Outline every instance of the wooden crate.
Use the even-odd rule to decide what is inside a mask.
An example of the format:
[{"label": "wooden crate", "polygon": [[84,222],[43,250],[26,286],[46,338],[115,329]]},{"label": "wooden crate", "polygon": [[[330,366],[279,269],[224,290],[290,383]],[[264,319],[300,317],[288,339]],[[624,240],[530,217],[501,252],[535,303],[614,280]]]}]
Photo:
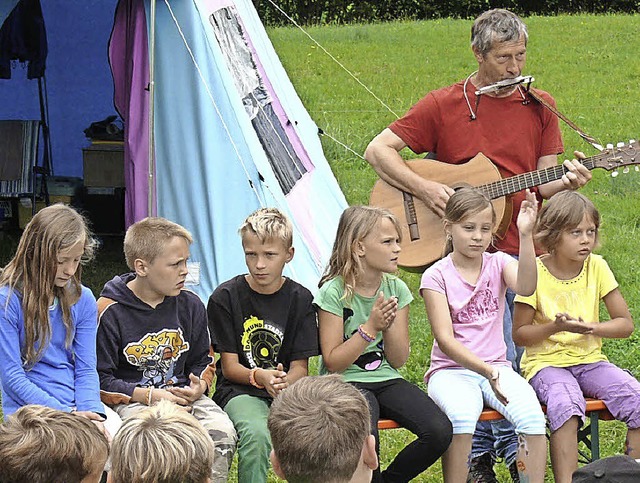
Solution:
[{"label": "wooden crate", "polygon": [[110,142],[112,143],[94,143],[88,147],[83,149],[84,187],[105,187],[120,188],[125,186],[124,173],[124,152],[122,143]]}]

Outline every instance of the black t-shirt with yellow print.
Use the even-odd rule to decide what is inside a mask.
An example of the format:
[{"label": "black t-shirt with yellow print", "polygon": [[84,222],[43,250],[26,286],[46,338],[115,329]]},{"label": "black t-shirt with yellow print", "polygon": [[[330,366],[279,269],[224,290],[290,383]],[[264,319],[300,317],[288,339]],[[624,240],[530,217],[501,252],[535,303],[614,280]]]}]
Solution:
[{"label": "black t-shirt with yellow print", "polygon": [[[290,279],[286,278],[282,287],[275,293],[266,295],[257,293],[251,288],[242,274],[218,286],[209,299],[207,310],[212,343],[215,351],[219,353],[224,352],[237,354],[240,364],[248,368],[274,369],[281,362],[287,372],[291,361],[305,359],[319,354],[317,318],[312,303],[312,295],[306,288]],[[225,379],[220,361],[216,369],[217,382],[213,399],[222,409],[230,399],[238,395],[245,394],[270,399],[268,392],[250,385],[236,384]]]}]

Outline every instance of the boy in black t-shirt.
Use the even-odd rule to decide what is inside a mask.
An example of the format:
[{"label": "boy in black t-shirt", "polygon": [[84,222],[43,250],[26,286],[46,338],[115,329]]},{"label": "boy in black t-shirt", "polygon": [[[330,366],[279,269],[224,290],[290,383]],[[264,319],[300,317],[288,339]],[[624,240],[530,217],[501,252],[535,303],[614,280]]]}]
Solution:
[{"label": "boy in black t-shirt", "polygon": [[271,445],[267,422],[271,401],[282,390],[308,373],[308,358],[319,354],[317,322],[310,292],[301,285],[281,275],[285,266],[294,256],[292,242],[293,230],[290,221],[275,208],[262,208],[250,215],[239,230],[249,274],[237,276],[219,286],[210,297],[207,309],[212,343],[215,351],[220,353],[214,401],[225,410],[234,424],[239,437],[238,452],[238,480],[244,483],[267,481]]}]

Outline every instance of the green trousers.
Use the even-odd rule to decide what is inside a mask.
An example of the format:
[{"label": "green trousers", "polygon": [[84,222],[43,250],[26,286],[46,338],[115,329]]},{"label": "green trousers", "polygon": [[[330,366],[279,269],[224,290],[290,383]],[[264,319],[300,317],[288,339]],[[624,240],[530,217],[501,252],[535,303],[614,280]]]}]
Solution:
[{"label": "green trousers", "polygon": [[238,455],[238,483],[266,483],[270,464],[269,456],[271,449],[271,440],[267,425],[267,420],[269,412],[270,401],[262,398],[248,395],[239,395],[231,399],[224,408],[235,427],[238,437],[237,451]]}]

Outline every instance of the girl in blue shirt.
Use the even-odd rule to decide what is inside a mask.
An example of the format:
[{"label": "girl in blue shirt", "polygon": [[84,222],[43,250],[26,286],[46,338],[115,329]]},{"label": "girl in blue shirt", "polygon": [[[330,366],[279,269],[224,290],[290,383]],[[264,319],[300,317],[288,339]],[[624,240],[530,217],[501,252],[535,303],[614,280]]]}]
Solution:
[{"label": "girl in blue shirt", "polygon": [[96,242],[92,237],[82,216],[66,205],[57,204],[42,209],[25,228],[14,256],[0,273],[0,381],[2,385],[2,407],[5,418],[23,405],[38,404],[65,411],[74,411],[93,421],[104,431],[104,407],[100,400],[96,361],[97,306],[91,291],[80,283],[81,265],[92,257]]}]

